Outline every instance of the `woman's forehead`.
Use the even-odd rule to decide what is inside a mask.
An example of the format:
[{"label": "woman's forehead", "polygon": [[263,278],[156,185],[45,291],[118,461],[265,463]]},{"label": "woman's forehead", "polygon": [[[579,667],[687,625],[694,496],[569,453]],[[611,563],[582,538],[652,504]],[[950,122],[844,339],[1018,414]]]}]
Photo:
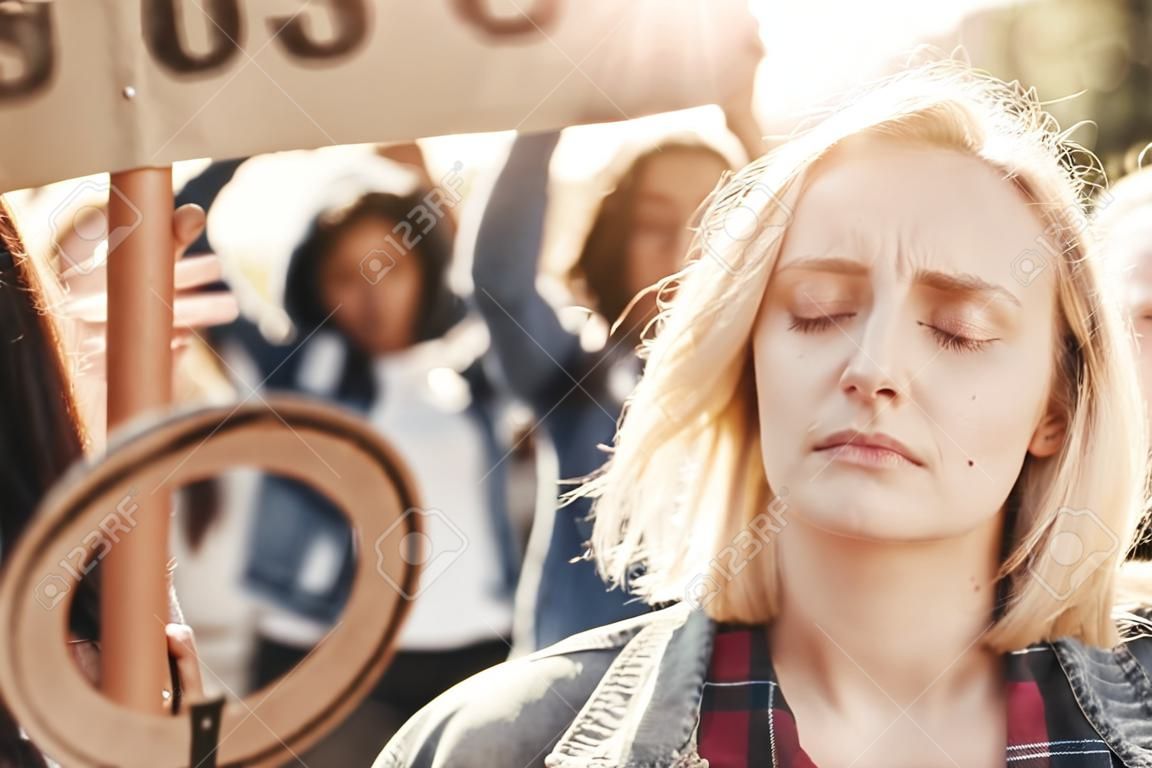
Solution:
[{"label": "woman's forehead", "polygon": [[983,159],[957,150],[921,144],[901,144],[890,138],[857,139],[836,148],[813,167],[798,201],[786,235],[777,270],[801,260],[826,257],[853,258],[878,267],[886,263],[905,275],[927,268],[982,273],[993,279],[1008,280],[1019,276],[1022,261],[1052,258],[1041,217],[1016,185]]}]

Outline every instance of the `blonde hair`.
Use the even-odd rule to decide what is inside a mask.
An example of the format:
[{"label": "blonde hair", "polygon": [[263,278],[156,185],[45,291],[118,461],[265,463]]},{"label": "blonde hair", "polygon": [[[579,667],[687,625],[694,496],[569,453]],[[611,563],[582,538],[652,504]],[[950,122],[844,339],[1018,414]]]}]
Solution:
[{"label": "blonde hair", "polygon": [[[787,497],[770,489],[762,463],[750,340],[755,319],[789,221],[813,165],[846,138],[867,134],[965,152],[986,162],[1017,187],[1047,226],[1037,248],[1057,274],[1060,336],[1051,397],[1067,411],[1068,429],[1061,453],[1043,460],[1028,456],[1006,504],[1016,513],[1001,574],[1007,602],[984,642],[1004,651],[1062,635],[1105,646],[1118,640],[1112,613],[1118,572],[1142,510],[1146,483],[1146,437],[1135,373],[1121,319],[1100,280],[1096,260],[1087,256],[1082,203],[1088,198],[1087,167],[1076,163],[1092,157],[1062,134],[1031,93],[951,62],[915,69],[888,79],[726,180],[707,206],[686,268],[668,281],[655,334],[644,342],[647,370],[627,403],[609,462],[574,495],[596,498],[591,548],[605,577],[653,603],[682,600],[727,547],[781,515]],[[763,624],[777,613],[776,537],[760,536],[763,547],[706,602],[705,611],[716,620]],[[1070,585],[1046,550],[1071,534],[1092,552],[1108,550],[1099,565]],[[1089,510],[1091,515],[1059,513],[1071,510]]]}]

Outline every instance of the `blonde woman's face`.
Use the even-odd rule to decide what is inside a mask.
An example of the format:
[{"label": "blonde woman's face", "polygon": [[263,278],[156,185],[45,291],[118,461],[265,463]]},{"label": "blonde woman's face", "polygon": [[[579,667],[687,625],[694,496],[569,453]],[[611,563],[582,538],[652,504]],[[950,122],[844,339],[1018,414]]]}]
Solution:
[{"label": "blonde woman's face", "polygon": [[754,330],[754,352],[764,467],[773,489],[787,488],[789,509],[802,520],[833,533],[870,539],[917,540],[962,535],[997,515],[1030,452],[1047,457],[1059,447],[1059,419],[1047,416],[1055,346],[1055,264],[1043,268],[1042,223],[1013,185],[980,160],[957,152],[869,138],[848,142],[822,161],[799,199]]}]

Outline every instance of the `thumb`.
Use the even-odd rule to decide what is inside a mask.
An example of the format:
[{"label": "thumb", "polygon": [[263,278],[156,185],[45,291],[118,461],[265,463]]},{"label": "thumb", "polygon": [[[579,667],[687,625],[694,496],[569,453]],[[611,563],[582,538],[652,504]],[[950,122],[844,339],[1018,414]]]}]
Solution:
[{"label": "thumb", "polygon": [[195,204],[186,204],[177,209],[173,216],[173,233],[177,258],[183,255],[184,251],[203,233],[206,225],[206,215],[203,209]]}]

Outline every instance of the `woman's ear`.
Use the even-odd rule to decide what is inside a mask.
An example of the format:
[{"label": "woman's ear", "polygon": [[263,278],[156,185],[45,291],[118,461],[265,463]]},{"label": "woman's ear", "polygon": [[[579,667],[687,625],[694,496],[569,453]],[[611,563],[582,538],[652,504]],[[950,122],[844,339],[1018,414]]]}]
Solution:
[{"label": "woman's ear", "polygon": [[1063,446],[1067,436],[1068,420],[1064,412],[1053,407],[1043,418],[1037,426],[1028,446],[1028,453],[1037,458],[1047,458],[1057,453]]}]

